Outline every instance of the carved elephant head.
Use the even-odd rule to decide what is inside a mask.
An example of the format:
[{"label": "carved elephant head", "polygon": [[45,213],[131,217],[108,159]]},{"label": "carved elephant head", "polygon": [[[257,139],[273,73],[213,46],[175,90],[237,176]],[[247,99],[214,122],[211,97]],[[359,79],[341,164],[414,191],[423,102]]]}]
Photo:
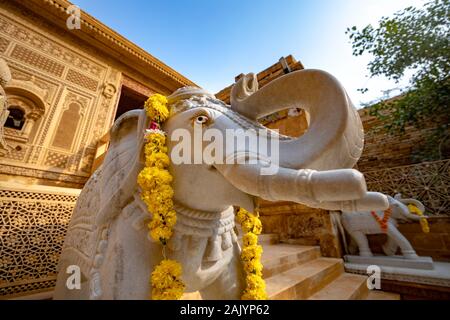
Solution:
[{"label": "carved elephant head", "polygon": [[392,217],[395,219],[405,221],[411,220],[414,221],[419,221],[423,218],[427,218],[427,216],[419,216],[415,214],[412,214],[408,208],[408,205],[411,204],[415,206],[423,213],[425,213],[425,206],[419,201],[414,199],[406,198],[402,198],[401,194],[397,194],[393,197],[388,196],[389,203],[392,210]]}]

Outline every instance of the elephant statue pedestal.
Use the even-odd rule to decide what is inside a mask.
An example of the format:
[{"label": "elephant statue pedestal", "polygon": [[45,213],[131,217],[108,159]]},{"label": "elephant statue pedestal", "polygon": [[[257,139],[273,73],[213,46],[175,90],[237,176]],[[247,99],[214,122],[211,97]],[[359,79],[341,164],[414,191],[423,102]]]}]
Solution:
[{"label": "elephant statue pedestal", "polygon": [[[444,291],[447,291],[450,286],[450,263],[434,261],[429,257],[419,257],[415,259],[406,259],[401,256],[378,256],[366,257],[360,256],[348,255],[344,257],[344,262],[345,272],[372,276],[372,278],[378,276],[381,281],[381,288],[376,288],[384,290],[383,281],[392,281],[401,287],[409,287],[414,288],[416,284],[424,285],[424,290],[430,286],[430,290],[437,287],[445,287]],[[376,267],[379,267],[378,271]]]},{"label": "elephant statue pedestal", "polygon": [[394,256],[381,256],[383,255],[375,256],[371,256],[345,255],[344,259],[346,263],[350,264],[367,265],[365,266],[375,265],[380,266],[381,270],[383,266],[399,268],[410,268],[415,269],[430,270],[434,269],[434,265],[433,261],[431,257],[418,257],[414,259],[407,259],[403,256],[396,255]]}]

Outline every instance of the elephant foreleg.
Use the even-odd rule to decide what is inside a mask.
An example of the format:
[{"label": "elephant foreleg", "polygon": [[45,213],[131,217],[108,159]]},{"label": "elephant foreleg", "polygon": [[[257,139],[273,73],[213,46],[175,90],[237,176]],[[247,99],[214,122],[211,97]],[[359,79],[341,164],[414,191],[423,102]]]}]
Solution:
[{"label": "elephant foreleg", "polygon": [[388,239],[386,243],[382,246],[383,252],[388,256],[393,256],[397,252],[398,246],[397,242],[394,238],[388,237]]},{"label": "elephant foreleg", "polygon": [[234,246],[234,252],[233,257],[228,268],[222,272],[222,274],[213,282],[207,287],[199,291],[203,300],[239,300],[242,294],[245,287],[245,276],[241,262],[240,257],[240,249],[236,246]]},{"label": "elephant foreleg", "polygon": [[400,247],[402,253],[404,257],[409,259],[413,259],[418,257],[415,251],[408,240],[401,234],[395,226],[389,224],[387,232],[388,237],[393,239]]},{"label": "elephant foreleg", "polygon": [[363,232],[359,231],[354,231],[350,233],[351,237],[355,240],[358,246],[359,250],[359,255],[362,256],[373,256],[373,255],[370,249],[369,244],[367,237]]}]

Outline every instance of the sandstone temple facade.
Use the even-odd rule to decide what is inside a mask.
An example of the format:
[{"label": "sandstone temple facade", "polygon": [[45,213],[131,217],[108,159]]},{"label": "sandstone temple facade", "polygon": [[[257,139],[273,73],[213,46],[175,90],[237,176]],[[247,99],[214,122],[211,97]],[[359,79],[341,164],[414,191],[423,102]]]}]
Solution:
[{"label": "sandstone temple facade", "polygon": [[56,265],[68,222],[79,191],[100,162],[107,148],[109,130],[115,119],[126,111],[142,106],[147,97],[153,93],[169,94],[180,87],[195,84],[183,76],[86,13],[81,10],[80,21],[81,29],[69,30],[66,23],[69,16],[65,10],[72,4],[64,0],[43,0],[21,1],[1,0],[0,5],[0,58],[5,60],[11,71],[12,79],[4,88],[7,96],[9,115],[4,127],[4,138],[8,149],[0,158],[0,296],[12,296],[25,292],[36,292],[53,287],[56,274]]}]

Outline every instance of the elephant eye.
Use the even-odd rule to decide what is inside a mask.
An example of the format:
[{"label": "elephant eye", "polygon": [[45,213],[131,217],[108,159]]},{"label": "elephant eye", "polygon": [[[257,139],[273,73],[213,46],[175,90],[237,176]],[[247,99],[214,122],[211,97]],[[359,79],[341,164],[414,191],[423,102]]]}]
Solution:
[{"label": "elephant eye", "polygon": [[206,116],[204,115],[200,115],[195,118],[195,123],[201,125],[207,124],[209,120],[210,119]]}]

